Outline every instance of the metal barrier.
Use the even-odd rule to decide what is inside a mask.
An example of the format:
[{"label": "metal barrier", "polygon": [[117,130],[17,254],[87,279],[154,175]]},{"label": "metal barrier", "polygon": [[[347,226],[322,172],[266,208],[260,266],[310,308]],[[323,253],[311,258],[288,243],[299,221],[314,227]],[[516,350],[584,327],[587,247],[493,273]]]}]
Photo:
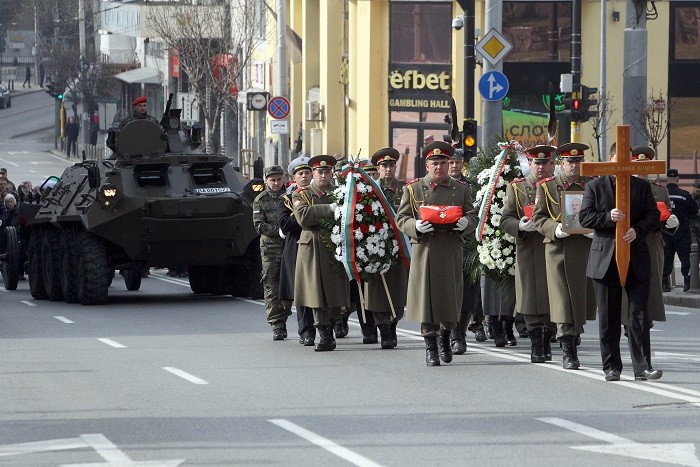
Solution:
[{"label": "metal barrier", "polygon": [[103,161],[105,158],[105,153],[106,149],[104,146],[88,145],[83,146],[81,153],[83,160],[90,160]]}]

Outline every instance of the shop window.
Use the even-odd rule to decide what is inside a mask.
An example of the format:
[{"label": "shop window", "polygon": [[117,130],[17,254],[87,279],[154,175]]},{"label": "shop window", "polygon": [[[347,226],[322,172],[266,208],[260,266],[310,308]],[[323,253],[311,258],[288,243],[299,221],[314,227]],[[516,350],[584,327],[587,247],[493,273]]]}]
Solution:
[{"label": "shop window", "polygon": [[700,6],[679,6],[673,9],[675,34],[672,34],[673,40],[673,53],[672,55],[674,60],[700,60]]},{"label": "shop window", "polygon": [[391,3],[391,53],[390,62],[395,63],[410,63],[451,64],[452,35],[451,33],[452,7],[451,2],[441,3]]},{"label": "shop window", "polygon": [[700,146],[700,134],[698,130],[700,126],[700,113],[696,112],[700,104],[700,97],[673,97],[672,104],[669,108],[671,121],[669,167],[677,168],[682,175],[697,175],[700,171],[700,159],[698,153]]},{"label": "shop window", "polygon": [[571,48],[571,2],[533,2],[503,1],[503,19],[502,30],[505,37],[514,46],[505,60],[513,62],[554,61],[569,61]]}]

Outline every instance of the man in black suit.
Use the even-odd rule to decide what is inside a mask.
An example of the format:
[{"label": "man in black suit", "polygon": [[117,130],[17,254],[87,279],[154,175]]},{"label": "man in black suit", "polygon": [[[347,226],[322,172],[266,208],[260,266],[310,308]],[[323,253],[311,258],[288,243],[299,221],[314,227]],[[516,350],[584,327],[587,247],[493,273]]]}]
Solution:
[{"label": "man in black suit", "polygon": [[[622,289],[615,259],[615,239],[616,223],[624,219],[626,214],[615,207],[615,176],[602,176],[587,184],[579,216],[580,225],[596,230],[591,246],[586,275],[593,279],[599,316],[600,347],[606,381],[619,381],[622,368],[620,353]],[[649,182],[637,177],[630,177],[630,228],[623,237],[624,241],[630,244],[630,264],[625,287],[628,298],[628,343],[636,380],[659,379],[662,375],[661,370],[649,370],[642,343],[644,314],[649,294],[649,282],[651,274],[650,255],[645,238],[647,234],[659,227],[660,217]],[[612,146],[610,160],[615,160],[615,145]]]}]

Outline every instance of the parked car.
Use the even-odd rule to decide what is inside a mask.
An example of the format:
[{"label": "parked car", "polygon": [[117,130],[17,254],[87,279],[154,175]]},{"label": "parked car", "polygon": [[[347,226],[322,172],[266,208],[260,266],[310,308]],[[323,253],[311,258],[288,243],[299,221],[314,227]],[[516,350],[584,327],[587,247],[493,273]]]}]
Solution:
[{"label": "parked car", "polygon": [[8,107],[7,108],[11,107],[11,98],[10,93],[8,89],[4,84],[0,84],[0,109],[4,108]]}]

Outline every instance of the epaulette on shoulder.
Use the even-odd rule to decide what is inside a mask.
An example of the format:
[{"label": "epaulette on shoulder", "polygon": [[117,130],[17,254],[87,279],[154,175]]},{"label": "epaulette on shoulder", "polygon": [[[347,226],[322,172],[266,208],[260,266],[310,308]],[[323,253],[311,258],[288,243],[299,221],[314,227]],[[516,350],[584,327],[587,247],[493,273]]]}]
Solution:
[{"label": "epaulette on shoulder", "polygon": [[510,183],[516,183],[520,182],[525,181],[525,180],[524,176],[523,178],[517,178],[511,181],[513,182]]},{"label": "epaulette on shoulder", "polygon": [[408,184],[412,184],[417,182],[421,180],[420,178],[415,178],[415,179],[408,181],[404,182],[408,185]]},{"label": "epaulette on shoulder", "polygon": [[555,179],[555,177],[549,177],[547,178],[541,179],[539,182],[540,185],[544,184]]},{"label": "epaulette on shoulder", "polygon": [[306,189],[302,187],[298,187],[295,191],[295,193],[300,193]]}]

